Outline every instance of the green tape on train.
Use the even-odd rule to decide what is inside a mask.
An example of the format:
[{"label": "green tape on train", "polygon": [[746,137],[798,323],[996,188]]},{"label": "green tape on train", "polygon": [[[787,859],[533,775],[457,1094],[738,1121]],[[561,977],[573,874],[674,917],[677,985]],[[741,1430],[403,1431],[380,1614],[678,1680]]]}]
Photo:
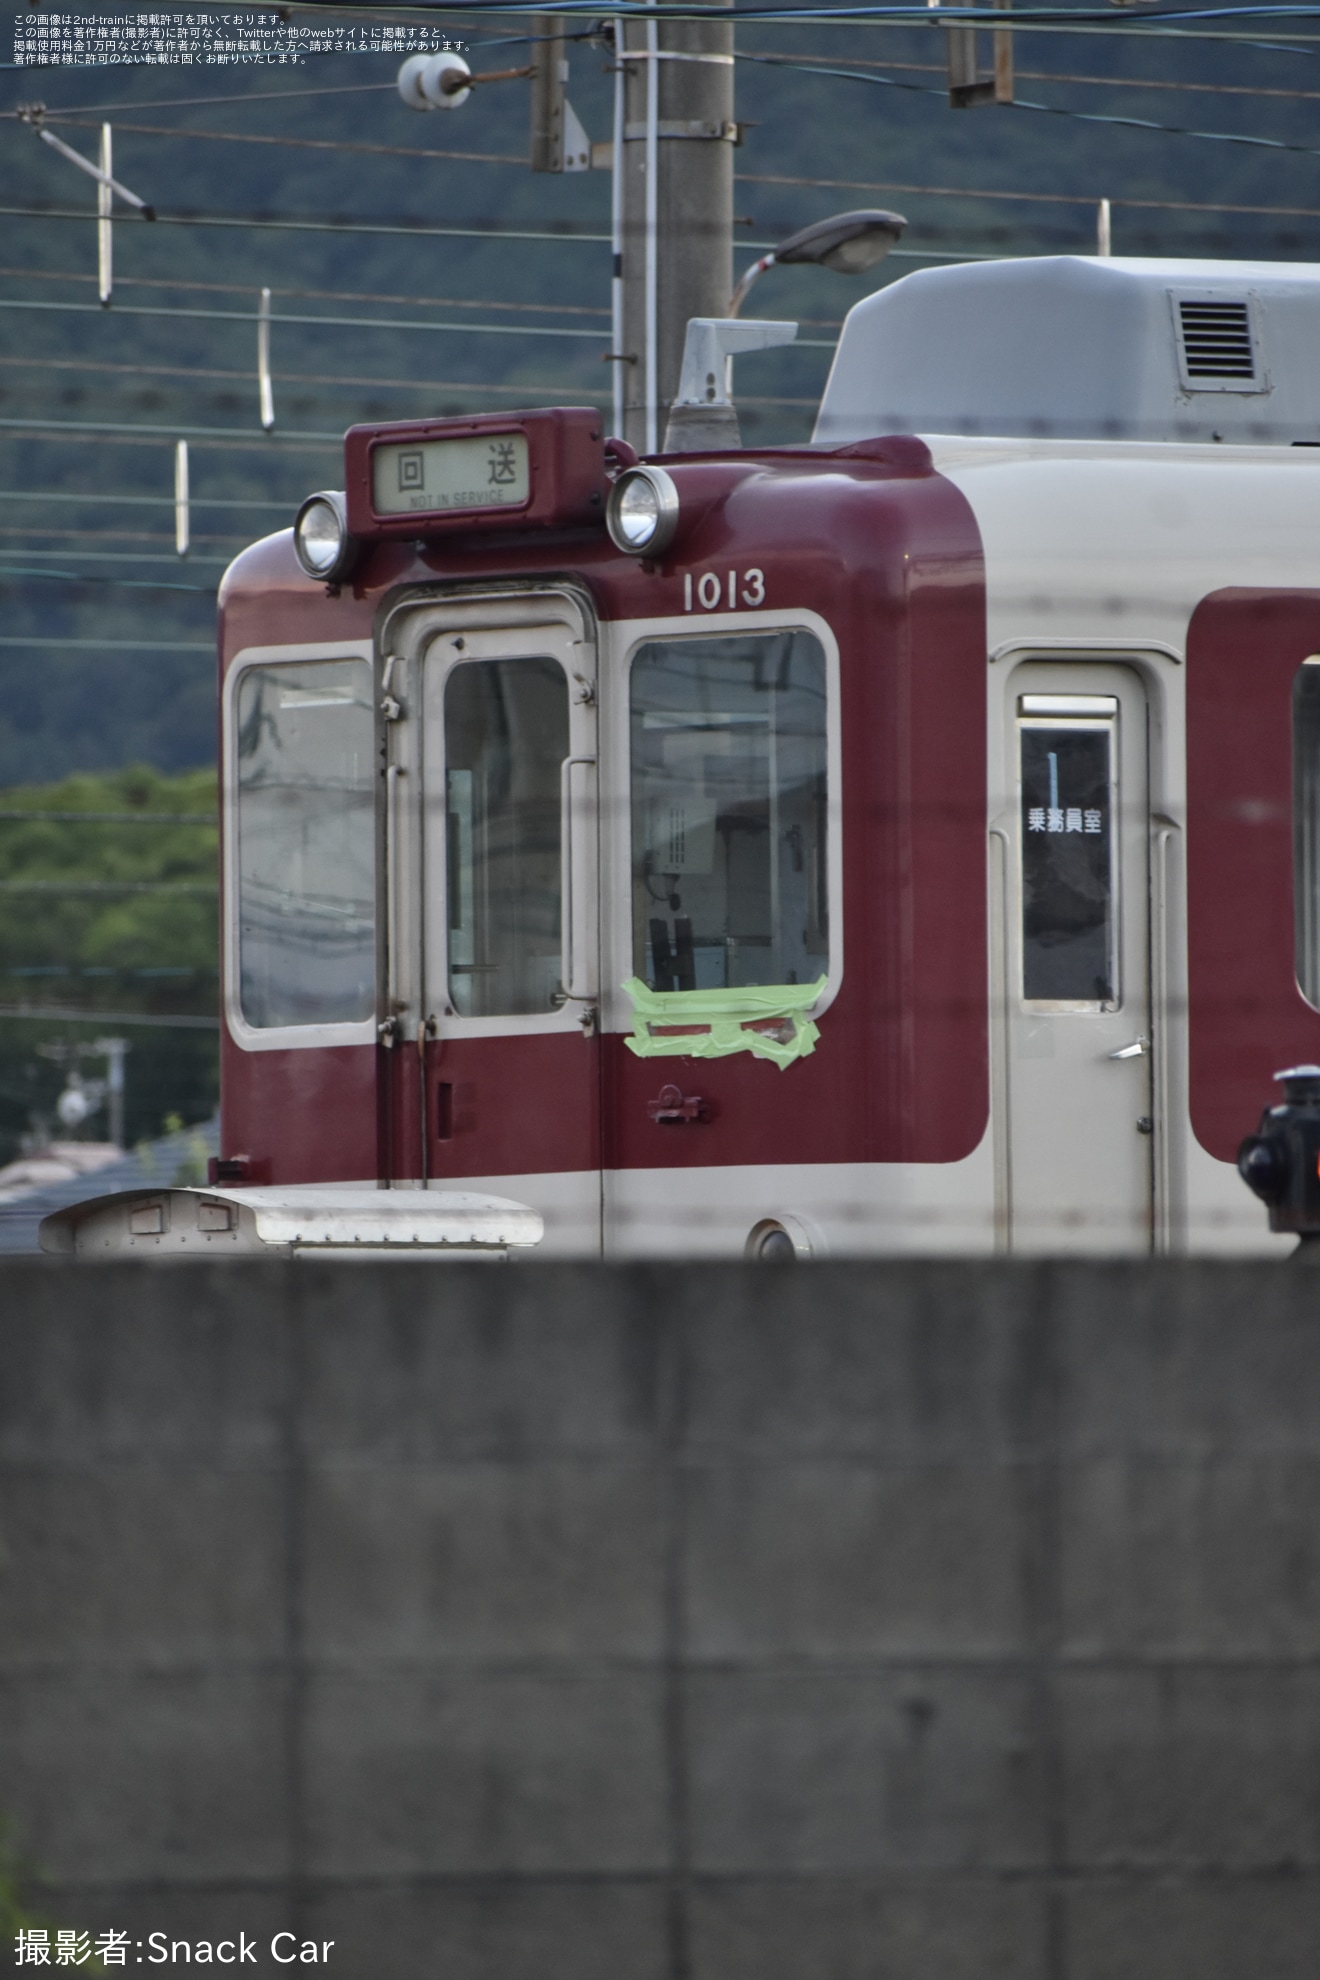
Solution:
[{"label": "green tape on train", "polygon": [[783,1069],[814,1051],[820,1031],[807,1012],[823,993],[828,978],[823,976],[815,983],[683,991],[656,992],[635,977],[622,986],[634,1004],[634,1031],[625,1043],[639,1057],[715,1058],[742,1051],[770,1060]]}]

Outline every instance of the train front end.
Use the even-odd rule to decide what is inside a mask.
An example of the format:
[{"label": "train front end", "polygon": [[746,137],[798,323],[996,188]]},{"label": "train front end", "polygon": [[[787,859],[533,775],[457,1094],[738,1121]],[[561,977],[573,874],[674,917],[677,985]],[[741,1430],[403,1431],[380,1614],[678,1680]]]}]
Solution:
[{"label": "train front end", "polygon": [[557,409],[352,429],[345,441],[344,489],[309,496],[294,526],[240,556],[221,588],[224,991],[220,1184],[237,1189],[326,1186],[490,1193],[528,1205],[545,1220],[544,1251],[567,1255],[782,1256],[902,1248],[925,1218],[943,1248],[987,1249],[993,1240],[993,1186],[981,1172],[988,1114],[985,861],[984,584],[977,530],[967,503],[912,436],[822,449],[686,454],[641,462],[587,409]]}]

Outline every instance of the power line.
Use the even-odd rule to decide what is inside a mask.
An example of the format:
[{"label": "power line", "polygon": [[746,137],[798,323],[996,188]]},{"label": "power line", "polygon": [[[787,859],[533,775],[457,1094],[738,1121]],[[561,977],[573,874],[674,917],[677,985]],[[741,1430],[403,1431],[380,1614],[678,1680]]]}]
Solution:
[{"label": "power line", "polygon": [[178,896],[214,896],[218,890],[215,883],[159,881],[33,880],[0,880],[0,894],[45,893],[105,895],[157,893]]},{"label": "power line", "polygon": [[[1138,118],[1079,111],[1061,106],[1042,104],[1016,97],[1002,107],[1115,127],[1281,151],[1320,158],[1320,148],[1292,143],[1284,140],[1239,134],[1200,131]],[[866,72],[859,69],[820,65],[777,56],[764,56],[743,52],[739,60],[789,69],[797,73],[853,81],[907,92],[946,97],[946,89]],[[940,7],[939,11],[956,24],[969,10]],[[1015,30],[1022,20],[1021,14],[1013,13]]]},{"label": "power line", "polygon": [[216,586],[148,579],[136,579],[45,569],[0,563],[0,585],[8,578],[15,578],[98,587],[109,587],[178,592],[214,596]]},{"label": "power line", "polygon": [[[365,391],[394,390],[501,394],[525,398],[531,391],[552,394],[571,389],[565,384],[536,386],[479,383],[471,380],[385,379],[354,376],[272,372],[273,383],[301,386],[354,387]],[[40,357],[0,357],[0,367],[49,369],[137,377],[155,377],[252,383],[252,370],[121,363]],[[838,329],[837,321],[819,326]],[[609,395],[605,388],[596,395],[602,399]]]},{"label": "power line", "polygon": [[[10,490],[0,489],[0,500],[69,504],[79,502],[98,505],[109,502],[119,506],[154,506],[174,509],[174,497],[92,491]],[[192,496],[190,504],[195,507],[222,508],[246,511],[261,510],[277,513],[287,513],[288,504],[273,500]]]},{"label": "power line", "polygon": [[67,964],[32,964],[11,966],[0,970],[0,975],[27,979],[77,976],[103,980],[114,977],[162,982],[173,979],[202,977],[212,981],[218,972],[213,968],[200,968],[184,965],[155,965],[136,967],[129,965],[107,966],[79,966]]},{"label": "power line", "polygon": [[[355,140],[317,139],[262,133],[222,132],[185,126],[171,127],[128,122],[116,116],[114,124],[116,132],[210,141],[253,144],[298,149],[325,150],[378,156],[527,167],[528,161],[525,154],[500,154],[378,144]],[[42,124],[79,128],[99,128],[99,120],[60,112],[46,112]]]},{"label": "power line", "polygon": [[147,810],[113,811],[47,810],[32,808],[0,808],[0,822],[41,821],[65,823],[202,824],[214,827],[217,822],[215,812],[156,812]]},{"label": "power line", "polygon": [[100,651],[167,652],[188,652],[205,653],[214,657],[215,645],[213,641],[168,641],[145,639],[99,639],[80,637],[63,638],[46,636],[0,635],[0,648],[73,649]]},{"label": "power line", "polygon": [[[122,549],[112,552],[95,552],[79,548],[76,553],[80,560],[121,564],[148,565],[153,564],[168,565],[176,569],[212,565],[222,569],[232,560],[231,555],[194,555],[191,548],[185,560],[177,555],[148,554]],[[69,557],[69,549],[48,550],[24,545],[16,554],[32,559]],[[0,530],[0,536],[25,535],[34,531]],[[240,535],[233,540],[245,545],[250,539]],[[162,533],[156,540],[171,540]],[[56,532],[39,532],[50,535]]]},{"label": "power line", "polygon": [[136,423],[11,416],[0,418],[0,429],[53,435],[58,439],[67,435],[92,436],[132,444],[173,444],[179,438],[204,439],[237,451],[268,451],[273,443],[288,453],[324,453],[327,447],[342,448],[343,432],[274,431],[251,434],[237,428],[223,428],[185,424],[158,426]]},{"label": "power line", "polygon": [[[1142,89],[1170,92],[1204,93],[1303,101],[1320,100],[1320,91],[1284,89],[1248,84],[1203,83],[1181,79],[1159,79],[1109,76],[1028,70],[1015,65],[1015,76],[1021,80],[1072,85]],[[886,59],[874,60],[848,55],[849,66],[861,69],[893,69],[911,72],[946,75],[946,63],[920,63]],[[775,54],[779,59],[796,62],[799,58],[783,51],[755,51],[759,54]]]},{"label": "power line", "polygon": [[[96,112],[114,113],[126,107],[153,109],[160,108],[203,107],[213,104],[244,104],[294,100],[335,95],[394,92],[398,85],[393,81],[383,83],[313,87],[303,90],[261,91],[185,98],[153,99],[141,102],[121,97],[111,102],[72,106],[85,113]],[[18,120],[18,111],[0,112],[1,120]]]},{"label": "power line", "polygon": [[[236,230],[300,232],[414,238],[473,239],[502,242],[545,242],[557,245],[612,245],[612,236],[606,233],[591,233],[568,228],[561,230],[517,230],[488,226],[464,227],[434,227],[421,222],[401,222],[289,219],[255,216],[168,214],[158,210],[155,225]],[[85,225],[89,216],[86,210],[48,207],[0,206],[0,217],[75,221]]]},{"label": "power line", "polygon": [[[610,309],[586,305],[455,298],[372,292],[273,287],[272,298],[289,297],[425,307],[504,310],[514,312],[574,315],[610,318]],[[215,293],[259,296],[259,288],[252,284],[205,282],[175,278],[121,277],[116,273],[116,289],[145,288],[183,292]],[[16,279],[95,285],[98,277],[74,271],[7,267],[0,266],[0,276]]]},{"label": "power line", "polygon": [[[593,329],[557,325],[438,322],[274,313],[269,318],[272,325],[348,328],[374,330],[545,337],[608,342],[609,326]],[[99,303],[58,300],[0,298],[0,310],[90,314],[106,320],[141,317],[233,323],[251,326],[257,321],[256,313],[144,304],[115,305],[111,318]]]},{"label": "power line", "polygon": [[[165,532],[100,529],[66,529],[33,523],[15,527],[0,526],[0,537],[39,536],[74,540],[80,544],[90,540],[112,540],[120,542],[174,543],[174,531]],[[158,561],[155,557],[135,552],[97,552],[80,550],[79,555],[117,562],[126,554],[141,562]],[[193,533],[192,542],[243,542],[248,540],[238,532]],[[68,556],[69,549],[47,550],[23,546],[22,554],[30,556]],[[179,560],[175,552],[160,561],[176,564]],[[227,562],[228,558],[216,557],[197,561]]]},{"label": "power line", "polygon": [[0,1003],[0,1017],[11,1019],[31,1019],[43,1022],[85,1022],[103,1026],[129,1025],[159,1028],[219,1029],[219,1018],[197,1015],[174,1014],[130,1013],[53,1005]]},{"label": "power line", "polygon": [[[828,189],[897,193],[919,196],[1067,205],[1094,209],[1098,197],[1094,194],[1070,194],[1050,191],[993,189],[919,184],[893,181],[875,182],[769,174],[737,174],[742,182]],[[1248,215],[1283,218],[1320,218],[1320,208],[1217,202],[1194,202],[1137,198],[1111,195],[1111,207],[1138,210]]]}]

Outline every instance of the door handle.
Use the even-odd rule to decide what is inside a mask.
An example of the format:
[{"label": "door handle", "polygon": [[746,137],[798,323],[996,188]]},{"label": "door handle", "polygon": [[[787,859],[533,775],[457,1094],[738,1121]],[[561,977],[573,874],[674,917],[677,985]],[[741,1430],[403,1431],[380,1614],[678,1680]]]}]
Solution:
[{"label": "door handle", "polygon": [[1149,1055],[1151,1049],[1149,1039],[1143,1035],[1125,1046],[1106,1054],[1110,1060],[1126,1060]]}]

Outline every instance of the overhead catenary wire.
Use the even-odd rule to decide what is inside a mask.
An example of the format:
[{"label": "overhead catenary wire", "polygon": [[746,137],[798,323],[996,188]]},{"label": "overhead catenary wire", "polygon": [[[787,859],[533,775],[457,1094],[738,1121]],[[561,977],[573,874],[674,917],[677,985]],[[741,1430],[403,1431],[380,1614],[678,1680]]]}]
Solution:
[{"label": "overhead catenary wire", "polygon": [[[81,443],[149,446],[171,445],[179,435],[207,441],[207,451],[263,451],[280,438],[279,433],[248,432],[238,428],[218,428],[179,424],[163,427],[128,422],[57,420],[36,415],[28,417],[0,417],[0,434],[7,430],[55,442],[76,435]],[[281,450],[285,455],[312,454],[324,460],[333,453],[342,458],[343,428],[336,432],[297,436]],[[576,393],[581,403],[590,405],[606,401],[608,386]],[[533,388],[526,387],[521,396],[529,396]],[[249,506],[236,500],[234,506]]]},{"label": "overhead catenary wire", "polygon": [[[111,101],[73,106],[82,114],[105,113],[114,116],[127,105],[140,109],[204,107],[210,105],[243,105],[337,95],[396,92],[397,83],[391,81],[383,83],[366,83],[349,85],[315,86],[303,89],[273,91],[253,90],[241,93],[213,94],[182,98],[148,99],[144,102],[122,96]],[[16,109],[0,111],[0,121],[22,121]],[[67,68],[59,72],[67,76]]]},{"label": "overhead catenary wire", "polygon": [[[133,363],[105,360],[81,360],[37,354],[29,355],[0,355],[0,367],[65,370],[83,373],[145,377],[174,377],[187,380],[250,381],[251,370],[230,367],[173,365],[148,361]],[[303,370],[288,372],[272,370],[271,377],[275,382],[363,386],[399,386],[422,389],[525,392],[529,390],[564,390],[563,383],[541,386],[489,384],[479,380],[429,380],[418,377],[390,379],[354,374],[321,374]],[[838,328],[841,319],[810,319],[816,327]]]},{"label": "overhead catenary wire", "polygon": [[[122,544],[147,542],[164,543],[174,540],[171,532],[60,529],[34,522],[19,526],[0,526],[0,538],[33,537],[65,539],[61,548],[50,549],[25,543],[14,547],[14,554],[39,558],[69,557],[72,553],[68,545],[70,541],[80,544],[88,540],[112,540]],[[160,562],[175,565],[175,557],[120,548],[114,551],[92,551],[79,548],[77,554],[85,560],[119,562],[130,556],[134,562]],[[245,541],[239,532],[202,534],[194,533],[193,543],[225,543]],[[218,555],[212,559],[202,557],[196,561],[226,562],[228,558]]]},{"label": "overhead catenary wire", "polygon": [[181,423],[159,426],[138,422],[74,420],[36,415],[0,417],[0,429],[59,438],[73,435],[135,445],[159,445],[163,440],[172,446],[178,437],[209,440],[217,448],[250,451],[268,451],[275,446],[285,454],[310,453],[324,454],[328,447],[342,448],[343,431],[308,431],[264,434],[236,427],[215,427]]},{"label": "overhead catenary wire", "polygon": [[9,565],[0,560],[0,585],[13,578],[100,587],[130,588],[140,590],[180,592],[213,596],[216,586],[148,579],[135,579],[38,568],[21,565]]},{"label": "overhead catenary wire", "polygon": [[[568,228],[561,230],[510,229],[497,226],[433,226],[421,221],[396,221],[301,218],[158,212],[156,226],[163,228],[171,226],[236,230],[296,232],[426,239],[471,239],[516,243],[550,243],[560,247],[567,245],[609,246],[611,235]],[[85,225],[88,214],[77,208],[0,205],[0,217],[78,222]]]},{"label": "overhead catenary wire", "polygon": [[[122,548],[114,552],[93,552],[79,548],[76,554],[82,562],[106,562],[120,565],[130,562],[134,564],[167,564],[177,569],[178,554],[169,555],[138,552]],[[222,569],[232,560],[229,555],[196,554],[190,547],[189,566],[212,564]],[[48,557],[68,558],[71,553],[67,547],[55,551],[24,546],[17,554],[33,559]],[[50,532],[0,530],[0,536]],[[242,544],[248,540],[245,535],[236,535],[233,540]],[[192,541],[212,541],[216,539],[194,537]],[[12,553],[0,550],[0,558]],[[167,537],[162,536],[157,540],[168,541]],[[194,588],[171,586],[166,588]]]},{"label": "overhead catenary wire", "polygon": [[[832,178],[815,178],[778,174],[739,174],[747,183],[841,190],[899,193],[907,195],[1076,206],[1093,210],[1098,195],[1041,190],[932,185],[887,180],[866,182]],[[1142,210],[1291,218],[1320,218],[1320,207],[1292,206],[1235,202],[1195,202],[1112,195],[1111,206],[1136,211]]]},{"label": "overhead catenary wire", "polygon": [[[526,398],[530,392],[553,393],[582,389],[561,383],[540,386],[495,384],[466,380],[431,380],[422,378],[384,379],[352,375],[326,375],[313,373],[271,371],[273,383],[360,388],[365,391],[386,390],[431,391],[453,393],[491,393]],[[188,381],[250,382],[250,371],[227,368],[114,363],[100,360],[84,361],[36,356],[26,357],[0,356],[0,367],[75,371],[82,374],[177,378]]]},{"label": "overhead catenary wire", "polygon": [[[1019,80],[1079,86],[1143,89],[1172,93],[1202,93],[1301,101],[1320,100],[1320,90],[1286,89],[1246,83],[1208,83],[1179,78],[1146,78],[1029,70],[1015,64],[1015,76]],[[880,60],[860,57],[850,53],[847,58],[849,66],[864,69],[895,69],[910,72],[947,75],[947,63],[919,63],[886,58]],[[757,54],[774,54],[789,60],[799,59],[785,51],[758,51]]]},{"label": "overhead catenary wire", "polygon": [[[318,139],[281,134],[224,132],[183,126],[164,126],[134,123],[117,116],[114,121],[115,131],[202,141],[243,143],[295,149],[313,150],[437,161],[527,166],[526,155],[515,153],[493,153],[379,144],[358,140]],[[73,113],[46,111],[43,123],[75,128],[96,128],[96,120]]]},{"label": "overhead catenary wire", "polygon": [[8,564],[0,561],[0,587],[10,578],[37,578],[48,584],[90,584],[94,586],[105,586],[129,592],[188,592],[213,599],[217,592],[215,584],[171,584],[160,578],[108,578],[96,570],[41,570],[30,564]]},{"label": "overhead catenary wire", "polygon": [[71,823],[196,824],[216,827],[216,812],[164,812],[147,809],[121,811],[53,810],[34,807],[0,807],[0,822],[36,821]]},{"label": "overhead catenary wire", "polygon": [[[1001,109],[1038,113],[1094,124],[1183,137],[1196,140],[1261,148],[1320,158],[1320,147],[1246,134],[1202,131],[1152,120],[1114,114],[1080,111],[1065,106],[1036,103],[1016,96]],[[789,69],[800,74],[817,75],[946,99],[948,88],[911,82],[866,71],[772,55],[761,56],[743,50],[739,60]],[[955,23],[969,10],[940,7],[936,10]],[[1021,17],[1015,12],[1012,19],[1015,32]]]},{"label": "overhead catenary wire", "polygon": [[127,1025],[157,1028],[219,1030],[219,1019],[214,1016],[138,1012],[132,1013],[46,1004],[0,1003],[0,1018],[34,1020],[45,1023],[56,1022],[90,1023],[100,1026],[111,1024],[116,1026]]},{"label": "overhead catenary wire", "polygon": [[[140,317],[195,320],[250,325],[264,321],[276,325],[412,332],[536,336],[597,342],[608,342],[608,328],[593,329],[556,325],[431,321],[416,319],[374,318],[257,311],[245,312],[150,304],[121,304],[115,306],[115,318]],[[98,305],[62,299],[30,298],[0,298],[0,310],[101,315]]]},{"label": "overhead catenary wire", "polygon": [[[590,305],[389,293],[378,291],[309,289],[271,287],[272,298],[285,297],[428,307],[501,310],[517,312],[609,317],[609,309]],[[118,279],[120,289],[135,287],[193,292],[255,296],[260,292],[255,284],[209,282],[180,277],[152,277],[137,276]],[[80,271],[0,266],[0,277],[92,285],[97,278]]]},{"label": "overhead catenary wire", "polygon": [[0,635],[0,646],[5,648],[117,650],[206,653],[214,658],[215,642],[167,640],[70,637],[59,637],[43,635],[6,635]]},{"label": "overhead catenary wire", "polygon": [[130,881],[33,879],[29,880],[0,880],[0,894],[25,894],[40,893],[74,895],[166,894],[176,896],[197,896],[214,897],[217,890],[216,882]]},{"label": "overhead catenary wire", "polygon": [[[75,502],[84,502],[96,504],[112,503],[118,506],[147,506],[174,509],[174,497],[97,491],[0,490],[0,500],[61,504],[66,507]],[[272,500],[258,498],[212,497],[193,497],[193,506],[242,510],[263,510],[287,514],[287,504]]]},{"label": "overhead catenary wire", "polygon": [[76,976],[106,979],[113,976],[162,980],[198,977],[213,978],[217,972],[212,968],[201,968],[189,965],[134,966],[130,965],[108,966],[64,964],[29,964],[7,966],[0,974],[11,977],[33,977]]}]

